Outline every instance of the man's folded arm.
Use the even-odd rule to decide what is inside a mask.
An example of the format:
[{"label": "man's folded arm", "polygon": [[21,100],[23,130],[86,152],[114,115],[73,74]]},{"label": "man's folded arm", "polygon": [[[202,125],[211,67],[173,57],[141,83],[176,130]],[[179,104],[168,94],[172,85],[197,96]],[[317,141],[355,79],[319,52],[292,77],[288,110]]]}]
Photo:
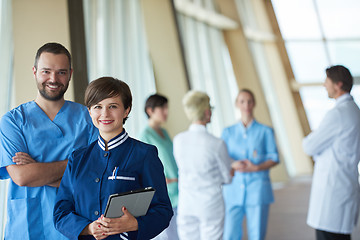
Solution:
[{"label": "man's folded arm", "polygon": [[55,187],[58,187],[67,165],[67,160],[61,160],[63,161],[58,161],[47,163],[32,163],[20,165],[8,165],[6,168],[10,176],[15,183],[20,186],[37,187],[47,185]]}]

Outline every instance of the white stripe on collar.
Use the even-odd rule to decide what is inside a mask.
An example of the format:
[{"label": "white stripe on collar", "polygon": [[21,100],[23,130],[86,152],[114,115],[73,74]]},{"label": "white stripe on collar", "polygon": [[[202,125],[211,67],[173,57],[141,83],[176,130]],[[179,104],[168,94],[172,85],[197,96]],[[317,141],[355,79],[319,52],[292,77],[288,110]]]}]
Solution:
[{"label": "white stripe on collar", "polygon": [[120,233],[119,235],[121,239],[126,240],[128,240],[128,236],[126,232],[126,234],[124,233]]},{"label": "white stripe on collar", "polygon": [[[125,130],[123,134],[119,136],[114,139],[110,140],[107,145],[108,145],[108,150],[110,150],[120,145],[127,140],[128,136],[129,137],[126,131]],[[105,144],[103,140],[99,134],[98,140],[98,144],[103,151],[105,151]]]}]

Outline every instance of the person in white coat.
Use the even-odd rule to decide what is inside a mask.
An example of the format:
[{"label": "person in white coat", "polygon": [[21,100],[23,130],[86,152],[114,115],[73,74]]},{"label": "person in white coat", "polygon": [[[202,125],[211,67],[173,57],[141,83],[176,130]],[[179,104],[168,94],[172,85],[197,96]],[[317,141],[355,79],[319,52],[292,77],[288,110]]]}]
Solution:
[{"label": "person in white coat", "polygon": [[175,136],[173,143],[174,149],[174,156],[178,166],[179,172],[179,191],[178,214],[177,221],[179,238],[183,240],[206,240],[210,239],[215,240],[222,240],[224,220],[224,205],[221,188],[223,184],[231,182],[231,165],[234,161],[229,157],[225,143],[221,139],[214,136],[207,132],[206,125],[211,121],[211,112],[210,99],[206,93],[195,91],[191,91],[184,96],[183,103],[185,112],[188,118],[192,123],[187,131],[181,133]]},{"label": "person in white coat", "polygon": [[326,68],[326,73],[327,77],[324,84],[330,98],[336,99],[336,106],[328,112],[322,121],[318,129],[310,133],[303,141],[303,147],[305,152],[309,155],[313,156],[315,163],[310,199],[308,216],[307,221],[308,225],[316,229],[316,236],[317,240],[335,240],[351,239],[351,233],[357,222],[359,213],[360,191],[358,179],[358,166],[360,158],[360,111],[350,94],[353,83],[353,79],[349,70],[343,66],[338,65]]}]

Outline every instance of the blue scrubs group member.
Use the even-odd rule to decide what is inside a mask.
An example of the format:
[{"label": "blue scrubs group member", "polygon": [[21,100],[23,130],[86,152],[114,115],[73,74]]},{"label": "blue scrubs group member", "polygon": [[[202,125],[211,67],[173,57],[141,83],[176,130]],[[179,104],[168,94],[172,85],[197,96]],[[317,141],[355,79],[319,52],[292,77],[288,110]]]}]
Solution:
[{"label": "blue scrubs group member", "polygon": [[179,170],[179,193],[178,216],[177,221],[179,238],[182,240],[219,240],[223,238],[224,215],[224,202],[221,189],[222,185],[231,181],[231,176],[233,172],[231,164],[234,162],[229,156],[224,141],[207,132],[206,126],[211,120],[212,111],[211,113],[210,99],[206,93],[195,91],[190,91],[184,96],[183,101],[184,109],[188,119],[192,122],[188,130],[175,136],[174,141],[174,154]]},{"label": "blue scrubs group member", "polygon": [[235,173],[232,183],[223,187],[223,191],[226,209],[224,235],[224,240],[237,240],[242,239],[242,228],[244,216],[246,216],[247,222],[247,232],[250,240],[261,240],[265,239],[269,211],[269,206],[274,200],[269,173],[269,169],[274,166],[279,162],[277,149],[274,136],[273,130],[269,127],[259,123],[254,119],[253,111],[255,106],[255,100],[254,95],[249,89],[244,89],[239,92],[236,101],[236,105],[239,109],[241,113],[241,121],[238,123],[227,128],[223,131],[222,138],[226,142],[229,154],[232,158],[238,160],[242,165],[240,171]]},{"label": "blue scrubs group member", "polygon": [[173,143],[167,131],[161,126],[167,121],[168,113],[168,100],[166,97],[159,94],[154,94],[149,96],[145,104],[145,112],[148,118],[148,125],[141,131],[139,139],[142,141],[156,146],[159,152],[159,157],[162,162],[166,179],[167,187],[168,192],[173,209],[174,215],[170,222],[170,226],[155,238],[157,240],[177,240],[178,238],[176,219],[177,215],[178,195],[178,169],[173,154]]},{"label": "blue scrubs group member", "polygon": [[[88,108],[94,125],[99,129],[98,140],[85,147],[74,152],[71,156],[59,189],[54,210],[54,222],[56,229],[70,239],[151,239],[164,230],[168,225],[173,214],[166,187],[162,164],[157,155],[157,148],[131,138],[122,126],[127,119],[132,107],[132,97],[129,87],[125,82],[109,77],[103,77],[91,82],[85,91],[85,104]],[[156,189],[155,195],[145,216],[135,218],[123,207],[124,216],[118,218],[107,218],[102,215],[105,209],[109,195],[138,189],[151,186]]]},{"label": "blue scrubs group member", "polygon": [[5,179],[10,177],[7,208],[7,219],[5,231],[5,239],[20,239],[24,240],[31,239],[41,240],[48,239],[67,239],[54,228],[52,214],[58,188],[70,155],[76,149],[87,145],[96,139],[97,131],[91,122],[91,119],[85,106],[64,99],[64,94],[68,88],[70,79],[73,71],[71,67],[71,55],[65,47],[57,43],[47,43],[38,49],[33,69],[33,73],[38,89],[38,93],[34,101],[27,102],[6,113],[1,119],[0,130],[1,135],[0,158],[0,178]]}]

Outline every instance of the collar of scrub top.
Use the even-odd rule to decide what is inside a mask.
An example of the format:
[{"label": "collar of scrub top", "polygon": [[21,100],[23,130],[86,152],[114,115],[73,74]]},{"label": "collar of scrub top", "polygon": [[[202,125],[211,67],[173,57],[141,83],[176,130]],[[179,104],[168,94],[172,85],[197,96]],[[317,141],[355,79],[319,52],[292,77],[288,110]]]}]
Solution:
[{"label": "collar of scrub top", "polygon": [[192,131],[206,131],[206,126],[205,126],[201,124],[194,124],[194,123],[190,125],[189,130]]},{"label": "collar of scrub top", "polygon": [[351,93],[346,93],[342,95],[336,99],[336,105],[340,104],[347,101],[351,100],[354,98],[349,94]]},{"label": "collar of scrub top", "polygon": [[247,131],[253,126],[256,121],[254,118],[248,125],[248,126],[245,127],[243,123],[240,121],[239,123],[241,131],[243,135],[243,138],[247,138]]},{"label": "collar of scrub top", "polygon": [[[108,150],[114,149],[115,148],[125,142],[129,136],[128,135],[126,131],[125,132],[125,128],[120,134],[113,138],[108,142]],[[103,151],[107,151],[105,149],[105,142],[101,136],[99,134],[98,139],[98,144]]]}]

